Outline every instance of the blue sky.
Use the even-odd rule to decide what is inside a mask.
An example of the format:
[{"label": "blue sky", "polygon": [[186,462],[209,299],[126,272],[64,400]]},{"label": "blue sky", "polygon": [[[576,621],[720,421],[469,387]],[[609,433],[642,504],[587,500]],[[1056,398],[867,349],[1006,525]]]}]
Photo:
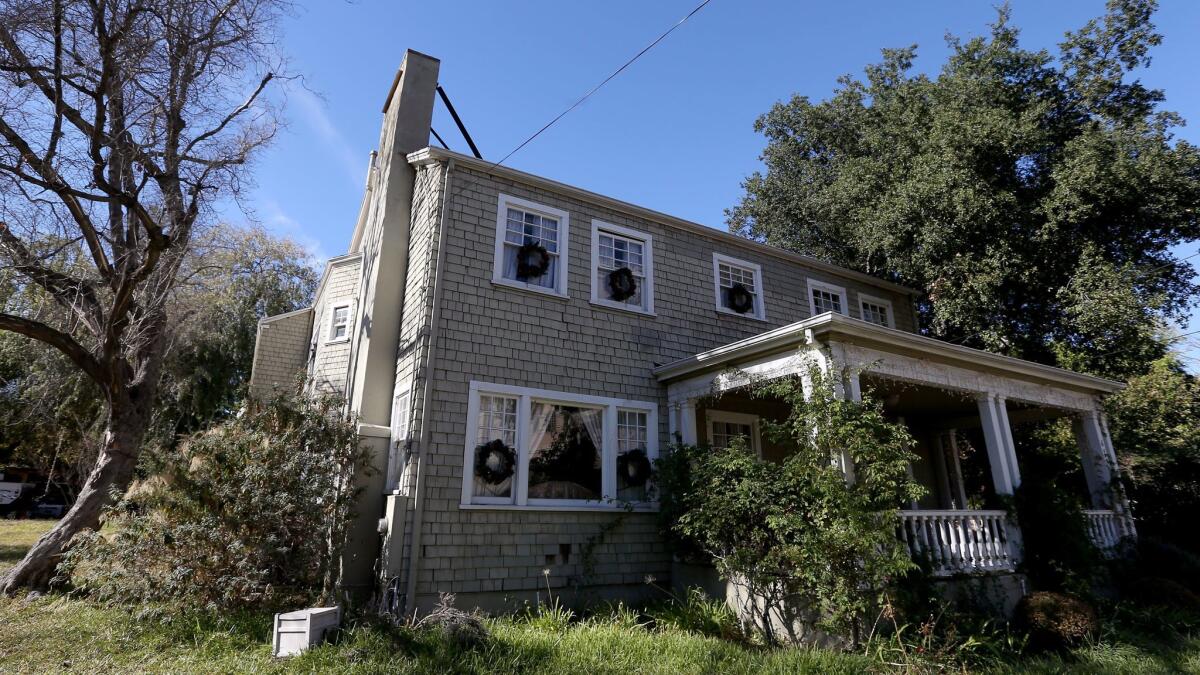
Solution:
[{"label": "blue sky", "polygon": [[[368,154],[377,145],[383,100],[405,49],[412,48],[442,59],[440,79],[486,159],[499,159],[695,6],[699,0],[580,2],[410,2],[310,0],[285,22],[284,49],[309,89],[294,88],[288,97],[290,125],[256,166],[257,184],[249,195],[253,216],[276,232],[294,237],[323,257],[344,253],[358,212]],[[883,48],[919,44],[917,70],[936,73],[946,58],[945,33],[966,37],[982,34],[996,14],[992,0],[791,2],[712,0],[709,5],[614,81],[507,162],[511,166],[722,229],[725,209],[738,202],[743,178],[758,168],[763,139],[752,131],[753,121],[775,102],[798,92],[820,100],[831,93],[840,74],[858,74]],[[1193,84],[1200,57],[1200,2],[1164,0],[1155,20],[1165,37],[1142,81],[1167,91],[1167,107],[1195,122],[1178,136],[1200,144],[1200,90]],[[1012,14],[1026,47],[1054,49],[1065,32],[1104,12],[1103,0],[1012,1]],[[469,152],[440,104],[433,125],[454,149]],[[1197,251],[1199,243],[1180,247],[1183,255]],[[1188,330],[1200,330],[1199,312]]]}]

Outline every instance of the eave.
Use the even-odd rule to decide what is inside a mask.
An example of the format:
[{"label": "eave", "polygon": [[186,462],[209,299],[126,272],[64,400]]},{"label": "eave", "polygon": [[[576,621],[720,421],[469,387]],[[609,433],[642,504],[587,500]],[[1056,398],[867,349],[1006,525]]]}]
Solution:
[{"label": "eave", "polygon": [[877,348],[881,351],[907,355],[975,370],[991,372],[1020,379],[1096,393],[1106,394],[1121,390],[1126,386],[1120,382],[954,344],[915,334],[880,326],[839,314],[826,313],[655,368],[652,372],[659,381],[666,382],[717,369],[733,367],[754,357],[803,347],[816,342],[834,341]]}]

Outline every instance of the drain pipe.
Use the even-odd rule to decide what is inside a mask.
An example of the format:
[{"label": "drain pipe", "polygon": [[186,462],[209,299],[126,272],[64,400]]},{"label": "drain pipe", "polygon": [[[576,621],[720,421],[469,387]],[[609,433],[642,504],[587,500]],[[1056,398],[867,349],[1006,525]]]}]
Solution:
[{"label": "drain pipe", "polygon": [[432,434],[431,412],[433,393],[433,369],[439,333],[442,298],[442,282],[446,252],[451,175],[455,166],[454,158],[447,161],[442,193],[437,259],[432,290],[433,298],[424,373],[421,434],[416,459],[416,481],[413,491],[414,505],[412,521],[412,528],[403,615],[407,615],[415,611],[416,604],[415,595],[421,560],[421,540],[424,511],[424,494],[427,481],[427,456]]}]

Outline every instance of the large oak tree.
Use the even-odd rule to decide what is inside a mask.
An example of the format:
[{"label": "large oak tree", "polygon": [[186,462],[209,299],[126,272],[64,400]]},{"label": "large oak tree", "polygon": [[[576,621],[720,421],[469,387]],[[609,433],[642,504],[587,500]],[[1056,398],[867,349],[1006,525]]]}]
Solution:
[{"label": "large oak tree", "polygon": [[172,328],[168,306],[187,264],[191,241],[211,217],[216,201],[237,195],[248,161],[274,136],[277,120],[268,87],[281,68],[273,45],[281,0],[10,0],[0,5],[0,263],[19,276],[13,283],[36,286],[55,301],[60,311],[37,311],[37,305],[7,303],[0,308],[0,327],[57,349],[100,390],[106,412],[99,458],[71,509],[2,580],[4,592],[48,583],[65,544],[78,530],[96,527],[103,505],[129,483],[150,421]]},{"label": "large oak tree", "polygon": [[756,124],[766,138],[765,170],[747,178],[743,200],[727,214],[733,232],[927,290],[920,307],[924,328],[940,337],[1014,355],[1117,377],[1139,373],[1164,352],[1161,329],[1185,313],[1196,292],[1191,266],[1171,253],[1175,245],[1200,238],[1200,151],[1172,135],[1182,118],[1163,109],[1164,93],[1145,86],[1135,77],[1161,39],[1151,22],[1153,0],[1110,0],[1107,13],[1065,37],[1057,52],[1024,49],[1004,7],[988,35],[967,40],[949,39],[951,55],[936,76],[913,73],[915,47],[883,50],[883,62],[867,67],[864,80],[844,76],[832,97],[819,103],[799,95],[770,109]]}]

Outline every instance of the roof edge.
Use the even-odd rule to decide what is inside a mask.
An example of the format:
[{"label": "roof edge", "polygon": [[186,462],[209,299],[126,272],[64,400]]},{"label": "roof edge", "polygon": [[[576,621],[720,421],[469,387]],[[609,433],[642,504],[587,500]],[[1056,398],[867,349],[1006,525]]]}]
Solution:
[{"label": "roof edge", "polygon": [[807,344],[810,337],[833,334],[864,338],[970,364],[979,364],[1016,375],[1058,383],[1087,390],[1111,393],[1124,389],[1126,385],[1120,382],[972,348],[873,324],[839,314],[826,313],[655,368],[652,372],[659,381],[673,380],[722,364],[786,347],[791,344]]}]

